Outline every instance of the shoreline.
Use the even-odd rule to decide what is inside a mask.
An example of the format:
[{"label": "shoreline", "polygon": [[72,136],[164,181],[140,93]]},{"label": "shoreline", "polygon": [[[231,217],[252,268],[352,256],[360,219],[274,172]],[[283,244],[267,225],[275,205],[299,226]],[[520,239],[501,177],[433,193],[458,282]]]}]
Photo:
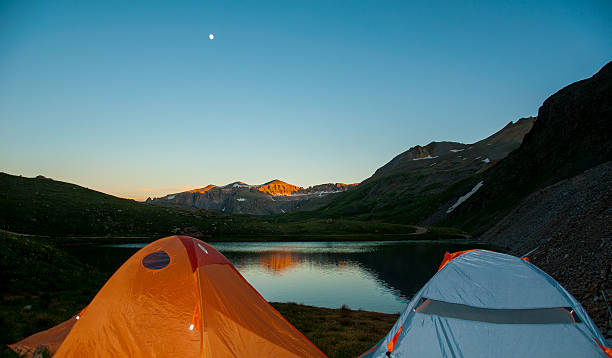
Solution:
[{"label": "shoreline", "polygon": [[321,242],[332,241],[349,242],[372,241],[388,242],[407,241],[427,241],[472,242],[476,243],[480,241],[468,234],[444,232],[444,228],[415,227],[416,231],[407,233],[350,233],[346,232],[330,233],[260,234],[199,235],[187,233],[142,235],[64,235],[56,236],[18,233],[0,229],[0,233],[23,237],[60,246],[108,244],[150,243],[161,238],[176,235],[184,235],[193,237],[209,243],[240,242]]}]

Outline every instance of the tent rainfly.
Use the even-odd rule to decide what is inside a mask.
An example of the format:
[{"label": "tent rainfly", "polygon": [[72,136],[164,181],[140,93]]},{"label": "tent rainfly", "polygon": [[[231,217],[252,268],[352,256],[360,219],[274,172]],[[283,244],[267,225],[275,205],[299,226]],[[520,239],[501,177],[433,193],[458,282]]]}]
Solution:
[{"label": "tent rainfly", "polygon": [[67,357],[313,357],[326,356],[277,312],[240,274],[224,256],[211,246],[199,240],[185,236],[172,236],[155,241],[138,251],[119,268],[82,312],[65,322],[48,330],[38,333],[10,346],[14,351],[30,356],[38,345],[46,345],[56,358]]},{"label": "tent rainfly", "polygon": [[451,254],[447,253],[438,271],[411,300],[389,333],[375,346],[361,356],[363,358],[416,357],[612,357],[612,352],[600,332],[577,300],[573,297],[557,282],[525,259],[485,250],[469,250]]}]

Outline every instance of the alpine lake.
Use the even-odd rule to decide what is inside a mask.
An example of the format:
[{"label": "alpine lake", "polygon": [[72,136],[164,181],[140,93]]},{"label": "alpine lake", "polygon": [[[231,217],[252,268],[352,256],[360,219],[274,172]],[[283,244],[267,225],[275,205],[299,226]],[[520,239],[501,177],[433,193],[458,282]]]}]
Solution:
[{"label": "alpine lake", "polygon": [[[481,243],[451,240],[407,240],[403,241],[329,241],[305,242],[210,242],[213,246],[229,259],[250,284],[261,293],[264,298],[271,302],[292,302],[319,307],[336,308],[344,307],[386,313],[397,313],[402,311],[409,300],[436,272],[446,251],[450,252],[483,247]],[[115,272],[131,255],[148,244],[131,243],[125,244],[82,245],[64,248],[82,261],[109,273]]]}]

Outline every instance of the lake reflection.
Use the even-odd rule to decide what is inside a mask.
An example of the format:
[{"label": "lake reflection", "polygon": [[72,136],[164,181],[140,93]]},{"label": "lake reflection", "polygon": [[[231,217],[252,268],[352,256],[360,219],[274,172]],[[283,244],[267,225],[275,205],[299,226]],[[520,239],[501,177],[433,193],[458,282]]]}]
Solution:
[{"label": "lake reflection", "polygon": [[[346,304],[349,308],[391,313],[400,312],[408,301],[436,271],[446,251],[457,251],[481,246],[473,244],[444,241],[406,241],[402,242],[266,242],[248,243],[232,242],[211,244],[230,260],[240,272],[269,302],[294,302],[323,307],[338,308]],[[90,258],[85,247],[70,250],[82,259],[94,265],[118,268],[124,260],[145,244],[128,244],[124,245],[108,245],[96,248],[96,258]],[[119,262],[111,263],[115,258],[122,258]]]}]

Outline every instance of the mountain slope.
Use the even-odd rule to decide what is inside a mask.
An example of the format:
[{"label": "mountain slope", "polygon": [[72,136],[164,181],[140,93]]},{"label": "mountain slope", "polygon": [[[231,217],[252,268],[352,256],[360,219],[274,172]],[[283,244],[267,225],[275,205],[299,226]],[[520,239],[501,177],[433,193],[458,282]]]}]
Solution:
[{"label": "mountain slope", "polygon": [[202,219],[190,212],[150,206],[127,199],[122,199],[73,184],[53,180],[42,177],[28,178],[0,173],[0,229],[23,233],[51,235],[78,235],[101,234],[144,235],[170,232],[177,227],[186,227],[196,225],[202,226]]},{"label": "mountain slope", "polygon": [[506,158],[485,173],[484,184],[480,190],[454,211],[446,222],[447,225],[455,225],[476,233],[482,233],[506,215],[517,203],[535,190],[579,174],[585,170],[612,159],[612,63],[608,63],[594,76],[567,86],[547,99],[540,108],[537,119],[532,129],[526,136],[521,146]]},{"label": "mountain slope", "polygon": [[206,192],[216,187],[215,185],[209,184],[211,185],[207,185],[206,187],[194,189],[187,191],[190,193],[199,193],[201,194]]},{"label": "mountain slope", "polygon": [[514,123],[510,123],[501,130],[485,139],[472,144],[465,144],[454,142],[433,142],[425,146],[415,146],[397,156],[352,190],[333,197],[330,203],[322,209],[322,214],[329,216],[352,217],[364,220],[381,220],[405,223],[435,222],[432,218],[443,206],[445,211],[459,196],[470,190],[480,179],[481,173],[519,146],[523,137],[533,126],[534,118],[523,118]]},{"label": "mountain slope", "polygon": [[[524,254],[549,241],[558,233],[571,231],[571,226],[581,220],[585,226],[593,226],[593,228],[582,230],[583,237],[582,242],[588,237],[594,239],[599,246],[601,237],[610,237],[612,233],[612,211],[605,210],[612,207],[612,160],[590,169],[578,175],[535,191],[522,200],[501,220],[483,234],[480,239],[518,255]],[[600,214],[608,219],[608,224],[596,219]]]}]

